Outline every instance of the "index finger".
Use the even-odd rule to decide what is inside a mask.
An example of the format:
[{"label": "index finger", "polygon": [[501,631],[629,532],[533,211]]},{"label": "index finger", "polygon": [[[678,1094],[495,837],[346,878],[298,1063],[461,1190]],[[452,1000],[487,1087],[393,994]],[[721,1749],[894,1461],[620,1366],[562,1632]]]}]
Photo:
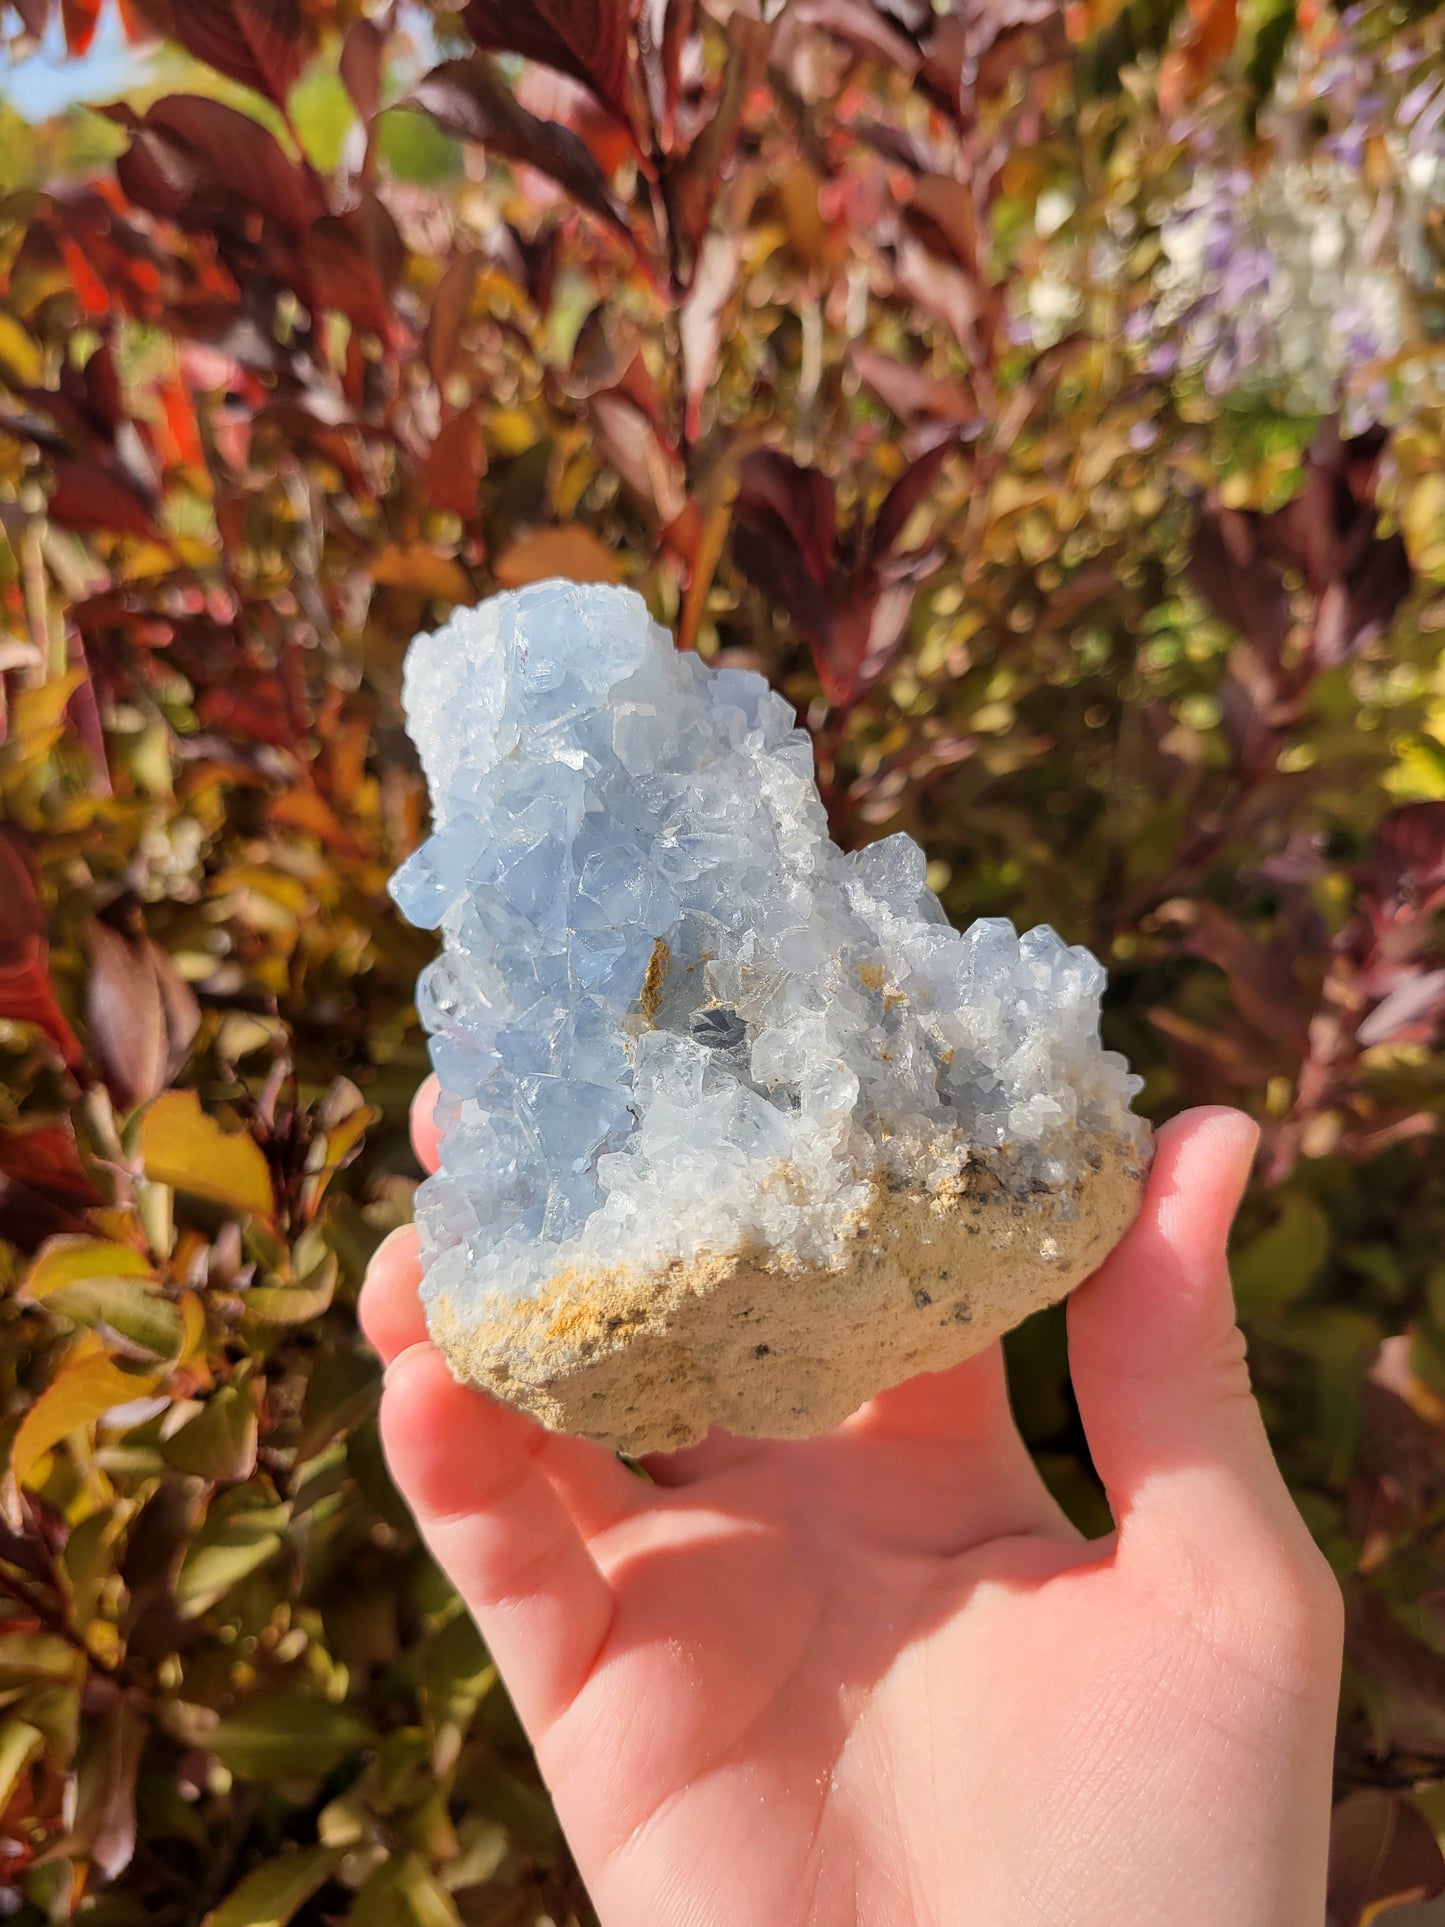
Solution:
[{"label": "index finger", "polygon": [[410,1118],[410,1129],[413,1148],[418,1161],[429,1175],[435,1173],[439,1164],[439,1131],[434,1114],[440,1091],[438,1078],[433,1073],[419,1087],[412,1103]]}]

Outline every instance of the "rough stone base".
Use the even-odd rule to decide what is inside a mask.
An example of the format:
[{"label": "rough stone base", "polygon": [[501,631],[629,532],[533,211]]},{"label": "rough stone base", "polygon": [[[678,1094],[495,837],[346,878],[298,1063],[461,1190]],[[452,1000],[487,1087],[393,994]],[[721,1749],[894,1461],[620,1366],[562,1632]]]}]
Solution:
[{"label": "rough stone base", "polygon": [[714,1424],[750,1436],[792,1438],[816,1435],[841,1421],[871,1397],[919,1372],[944,1370],[983,1348],[1036,1309],[1061,1298],[1095,1269],[1133,1219],[1143,1193],[1144,1165],[1136,1142],[1092,1141],[1078,1146],[1084,1177],[1071,1191],[1017,1198],[987,1168],[973,1165],[942,1195],[881,1183],[857,1219],[839,1264],[802,1266],[756,1249],[671,1263],[655,1275],[626,1270],[558,1273],[535,1298],[497,1301],[491,1317],[459,1319],[445,1297],[430,1306],[430,1329],[456,1374],[556,1430],[584,1435],[631,1456],[699,1441]]}]

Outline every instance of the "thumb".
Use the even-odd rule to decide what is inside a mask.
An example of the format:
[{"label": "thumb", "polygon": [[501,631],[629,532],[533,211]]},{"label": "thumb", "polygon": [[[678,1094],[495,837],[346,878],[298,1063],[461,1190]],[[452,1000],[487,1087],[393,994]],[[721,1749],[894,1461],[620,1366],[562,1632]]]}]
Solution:
[{"label": "thumb", "polygon": [[1072,1296],[1068,1314],[1070,1368],[1083,1425],[1119,1531],[1120,1558],[1137,1542],[1158,1552],[1161,1540],[1197,1558],[1215,1547],[1222,1558],[1238,1558],[1242,1539],[1293,1537],[1302,1529],[1273,1457],[1249,1383],[1242,1336],[1236,1327],[1226,1251],[1229,1229],[1250,1171],[1259,1132],[1251,1120],[1238,1111],[1212,1107],[1183,1114],[1161,1129],[1141,1215],[1098,1272]]}]

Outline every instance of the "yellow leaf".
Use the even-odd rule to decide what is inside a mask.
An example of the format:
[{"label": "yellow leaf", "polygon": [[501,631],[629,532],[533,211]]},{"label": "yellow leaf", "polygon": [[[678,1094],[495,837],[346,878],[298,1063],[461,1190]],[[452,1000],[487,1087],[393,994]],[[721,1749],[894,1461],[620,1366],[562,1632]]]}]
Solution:
[{"label": "yellow leaf", "polygon": [[539,434],[535,421],[524,408],[501,409],[489,416],[487,424],[489,441],[503,456],[512,457],[525,453],[536,444]]},{"label": "yellow leaf", "polygon": [[0,1811],[6,1807],[19,1776],[43,1748],[44,1737],[38,1729],[22,1720],[8,1720],[0,1730]]},{"label": "yellow leaf", "polygon": [[72,1433],[97,1421],[106,1411],[150,1393],[158,1382],[156,1375],[142,1376],[126,1372],[104,1355],[92,1355],[71,1359],[30,1408],[15,1435],[11,1451],[11,1471],[21,1485],[43,1455]]},{"label": "yellow leaf", "polygon": [[494,562],[498,583],[509,589],[554,578],[590,583],[616,583],[621,579],[617,561],[592,531],[583,526],[575,525],[566,528],[537,530],[511,543]]},{"label": "yellow leaf", "polygon": [[179,1363],[188,1364],[204,1347],[207,1329],[206,1311],[204,1302],[199,1293],[194,1291],[186,1291],[179,1301],[183,1334]]},{"label": "yellow leaf", "polygon": [[85,679],[84,671],[72,670],[65,674],[18,692],[13,701],[11,716],[11,735],[28,767],[50,752],[65,730],[65,711],[72,695]]},{"label": "yellow leaf", "polygon": [[42,352],[32,338],[13,316],[0,311],[0,364],[23,385],[40,383],[43,368]]},{"label": "yellow leaf", "polygon": [[444,601],[469,605],[477,601],[476,591],[467,573],[455,559],[441,555],[422,544],[401,545],[389,544],[381,550],[372,563],[371,574],[374,582],[381,585],[417,591]]},{"label": "yellow leaf", "polygon": [[140,1154],[147,1177],[176,1189],[270,1221],[274,1207],[270,1174],[262,1151],[248,1136],[227,1134],[202,1108],[196,1092],[177,1089],[163,1094],[146,1109],[140,1124]]},{"label": "yellow leaf", "polygon": [[145,1255],[130,1246],[117,1242],[80,1236],[59,1236],[49,1240],[39,1253],[24,1281],[24,1288],[32,1299],[41,1300],[55,1290],[68,1285],[112,1278],[153,1276],[153,1269]]}]

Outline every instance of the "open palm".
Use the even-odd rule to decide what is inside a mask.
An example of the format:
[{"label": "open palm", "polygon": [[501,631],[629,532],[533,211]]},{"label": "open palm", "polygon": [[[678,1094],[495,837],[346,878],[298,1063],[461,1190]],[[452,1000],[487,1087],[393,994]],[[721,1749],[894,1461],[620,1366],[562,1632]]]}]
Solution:
[{"label": "open palm", "polygon": [[[1229,1295],[1224,1242],[1253,1148],[1253,1127],[1235,1112],[1203,1110],[1165,1128],[1141,1220],[1069,1306],[1071,1369],[1081,1413],[1118,1527],[1106,1540],[1083,1542],[1047,1493],[1013,1425],[999,1350],[895,1389],[813,1442],[763,1442],[714,1433],[700,1447],[648,1459],[649,1485],[600,1447],[551,1433],[452,1380],[421,1319],[415,1234],[395,1233],[374,1260],[361,1307],[367,1332],[389,1365],[381,1419],[390,1465],[429,1545],[471,1608],[510,1689],[601,1920],[619,1927],[1092,1926],[1306,1927],[1322,1921],[1330,1756],[1341,1637],[1338,1593],[1278,1477],[1251,1394]],[[418,1150],[434,1163],[430,1089],[417,1104]]]}]

